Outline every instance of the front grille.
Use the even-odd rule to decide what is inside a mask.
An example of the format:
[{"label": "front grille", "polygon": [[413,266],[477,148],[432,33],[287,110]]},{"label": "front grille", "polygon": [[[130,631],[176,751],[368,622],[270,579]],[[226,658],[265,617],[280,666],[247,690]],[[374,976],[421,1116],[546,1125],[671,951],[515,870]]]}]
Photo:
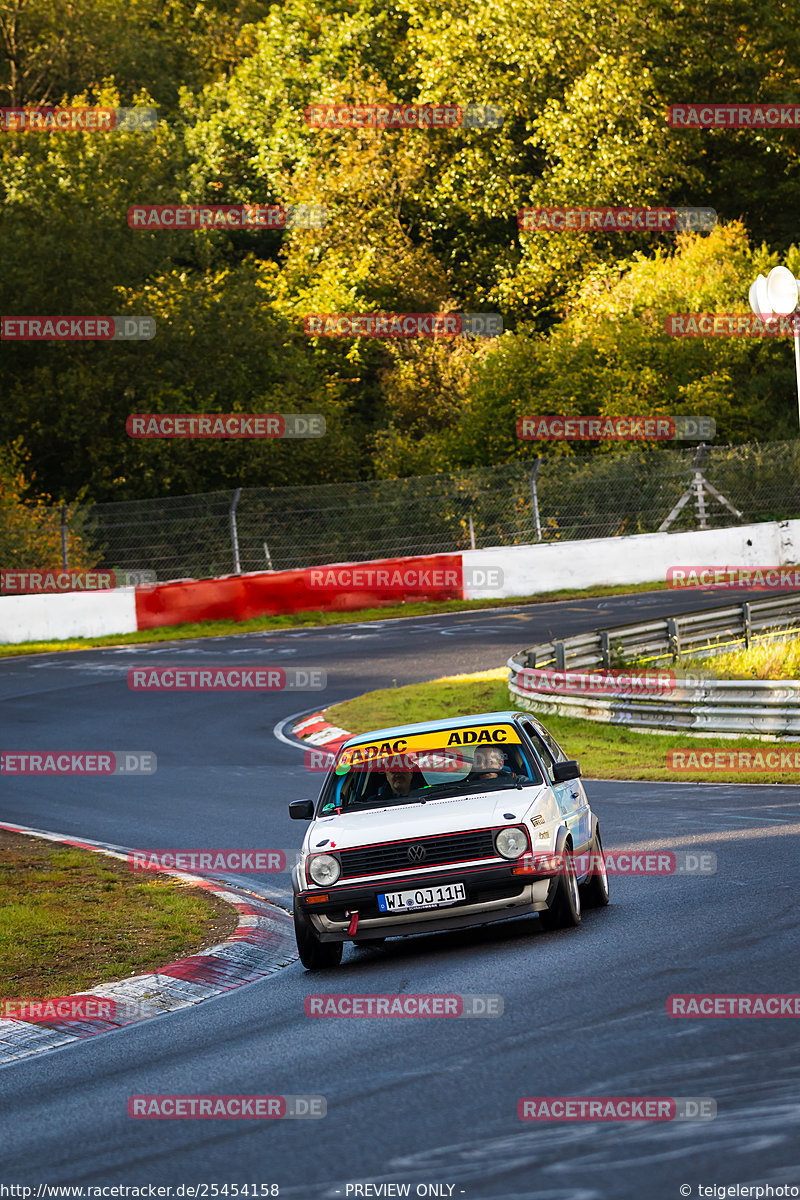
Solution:
[{"label": "front grille", "polygon": [[[340,852],[342,867],[341,878],[351,878],[400,870],[420,869],[497,856],[493,832],[490,828],[456,834],[413,839],[360,848],[348,849]],[[424,847],[425,857],[409,857],[408,850],[413,847]]]}]

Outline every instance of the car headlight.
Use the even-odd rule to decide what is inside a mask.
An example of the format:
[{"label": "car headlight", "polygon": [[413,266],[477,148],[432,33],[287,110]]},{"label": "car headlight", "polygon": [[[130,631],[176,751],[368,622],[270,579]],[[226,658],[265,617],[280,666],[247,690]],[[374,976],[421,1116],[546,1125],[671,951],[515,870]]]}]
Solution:
[{"label": "car headlight", "polygon": [[495,838],[495,844],[498,854],[507,859],[515,859],[528,850],[528,841],[525,833],[521,828],[509,827],[499,831]]},{"label": "car headlight", "polygon": [[310,858],[307,867],[310,878],[317,884],[323,886],[329,886],[335,883],[339,878],[341,871],[340,863],[334,856],[327,854],[319,854]]}]

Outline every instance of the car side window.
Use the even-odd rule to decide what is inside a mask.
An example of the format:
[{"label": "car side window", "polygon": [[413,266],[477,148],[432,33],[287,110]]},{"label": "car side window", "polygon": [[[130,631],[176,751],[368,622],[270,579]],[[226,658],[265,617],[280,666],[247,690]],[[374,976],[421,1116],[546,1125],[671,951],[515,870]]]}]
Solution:
[{"label": "car side window", "polygon": [[556,760],[554,755],[547,744],[529,721],[523,721],[522,727],[535,748],[551,782],[553,781],[553,765]]},{"label": "car side window", "polygon": [[512,773],[528,779],[535,784],[543,782],[541,772],[533,756],[526,746],[521,744],[517,746],[509,746],[505,752],[507,764],[506,769]]},{"label": "car side window", "polygon": [[553,757],[556,762],[561,762],[568,761],[568,757],[549,732],[542,728],[539,731],[541,737],[550,750]]}]

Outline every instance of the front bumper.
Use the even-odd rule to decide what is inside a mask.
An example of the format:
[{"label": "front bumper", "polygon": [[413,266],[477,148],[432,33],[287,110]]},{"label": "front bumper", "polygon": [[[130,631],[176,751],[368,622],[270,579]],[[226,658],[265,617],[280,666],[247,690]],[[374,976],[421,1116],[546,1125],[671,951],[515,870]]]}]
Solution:
[{"label": "front bumper", "polygon": [[[311,922],[322,942],[338,942],[352,940],[347,932],[352,914],[358,912],[357,940],[442,931],[503,920],[510,917],[547,909],[553,878],[552,872],[536,876],[511,874],[517,860],[497,866],[450,868],[435,872],[378,881],[340,884],[330,888],[299,891],[295,897],[295,905]],[[379,893],[432,888],[457,882],[465,885],[466,899],[445,907],[415,910],[407,914],[379,912],[377,897]],[[329,899],[321,903],[308,903],[309,899],[327,892]]]}]

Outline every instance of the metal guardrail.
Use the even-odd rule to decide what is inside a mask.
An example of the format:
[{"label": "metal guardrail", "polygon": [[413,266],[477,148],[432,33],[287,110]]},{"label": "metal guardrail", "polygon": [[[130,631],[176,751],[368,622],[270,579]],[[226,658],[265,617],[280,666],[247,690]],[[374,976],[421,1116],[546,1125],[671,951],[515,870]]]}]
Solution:
[{"label": "metal guardrail", "polygon": [[[640,690],[622,685],[606,694],[601,686],[588,693],[583,680],[558,679],[562,672],[612,671],[633,658],[655,669],[678,662],[681,656],[700,652],[707,654],[750,645],[768,633],[800,631],[800,592],[788,596],[759,600],[616,627],[540,644],[517,653],[508,660],[509,689],[523,707],[536,711],[618,724],[645,731],[677,731],[734,736],[752,735],[785,738],[800,736],[800,681],[726,680],[675,675],[673,685]],[[534,670],[551,672],[547,690],[542,690]]]}]

